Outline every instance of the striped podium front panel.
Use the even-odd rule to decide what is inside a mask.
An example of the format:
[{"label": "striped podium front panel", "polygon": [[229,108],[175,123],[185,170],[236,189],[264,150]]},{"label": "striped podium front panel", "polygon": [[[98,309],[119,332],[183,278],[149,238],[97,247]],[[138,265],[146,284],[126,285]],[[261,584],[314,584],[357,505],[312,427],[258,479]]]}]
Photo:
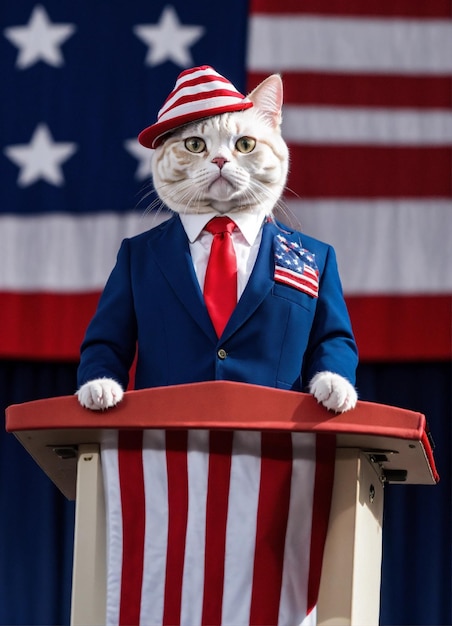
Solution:
[{"label": "striped podium front panel", "polygon": [[312,625],[316,623],[316,606],[334,475],[335,436],[308,433],[237,430],[156,430],[108,431],[101,446],[107,509],[107,625],[176,626]]}]

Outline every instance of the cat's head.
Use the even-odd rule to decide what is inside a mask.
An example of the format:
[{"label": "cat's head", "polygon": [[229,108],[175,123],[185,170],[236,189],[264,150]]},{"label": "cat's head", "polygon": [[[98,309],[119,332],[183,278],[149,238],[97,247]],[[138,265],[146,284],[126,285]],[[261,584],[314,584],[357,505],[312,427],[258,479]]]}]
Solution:
[{"label": "cat's head", "polygon": [[271,75],[248,95],[247,99],[254,104],[245,110],[222,113],[181,126],[165,136],[154,152],[152,160],[152,172],[154,188],[163,203],[176,213],[205,213],[213,210],[219,213],[235,211],[251,211],[269,215],[277,203],[285,186],[288,170],[288,149],[281,135],[282,80],[278,75]]}]

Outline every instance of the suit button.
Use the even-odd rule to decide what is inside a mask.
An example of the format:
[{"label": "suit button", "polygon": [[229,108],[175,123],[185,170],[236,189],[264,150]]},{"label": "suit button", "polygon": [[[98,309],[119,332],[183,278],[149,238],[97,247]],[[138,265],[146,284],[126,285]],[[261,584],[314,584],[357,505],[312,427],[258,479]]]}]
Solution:
[{"label": "suit button", "polygon": [[227,351],[222,348],[220,348],[217,353],[218,357],[223,360],[226,359],[227,355]]}]

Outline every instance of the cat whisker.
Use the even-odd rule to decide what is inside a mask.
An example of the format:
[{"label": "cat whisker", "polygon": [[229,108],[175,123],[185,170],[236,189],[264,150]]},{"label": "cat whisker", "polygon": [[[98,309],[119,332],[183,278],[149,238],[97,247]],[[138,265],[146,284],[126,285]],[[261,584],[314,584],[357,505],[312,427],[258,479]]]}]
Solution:
[{"label": "cat whisker", "polygon": [[177,211],[181,213],[195,213],[199,212],[199,205],[206,204],[201,202],[202,197],[202,193],[199,189],[193,188],[191,181],[182,181],[176,185],[169,186],[168,190],[164,190],[162,185],[159,189],[159,192],[169,204],[174,202],[174,205],[177,205]]},{"label": "cat whisker", "polygon": [[146,205],[142,211],[141,216],[143,218],[153,213],[155,214],[155,218],[158,218],[165,208],[164,204],[159,197],[152,183],[152,179],[149,179],[141,188],[137,195],[140,194],[141,196],[134,208],[137,209],[151,196],[155,195],[155,197],[150,203]]},{"label": "cat whisker", "polygon": [[286,185],[284,189],[285,195],[287,195],[287,192],[292,196],[298,199],[302,197],[301,196],[291,188]]}]

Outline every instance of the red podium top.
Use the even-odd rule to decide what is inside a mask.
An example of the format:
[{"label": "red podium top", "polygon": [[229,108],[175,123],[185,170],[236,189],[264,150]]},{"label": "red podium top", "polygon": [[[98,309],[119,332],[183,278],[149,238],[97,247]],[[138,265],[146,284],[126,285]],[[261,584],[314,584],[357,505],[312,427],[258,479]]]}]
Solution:
[{"label": "red podium top", "polygon": [[117,407],[101,412],[82,409],[74,395],[9,406],[6,412],[6,430],[13,433],[62,491],[70,498],[75,497],[75,450],[78,444],[99,442],[105,429],[190,429],[194,428],[292,431],[336,434],[338,447],[360,448],[371,458],[383,480],[422,484],[435,484],[439,479],[435,465],[432,449],[427,433],[424,414],[370,402],[359,402],[354,410],[340,414],[329,412],[307,394],[227,381],[211,381],[198,383],[148,389],[126,393],[123,400]]}]

